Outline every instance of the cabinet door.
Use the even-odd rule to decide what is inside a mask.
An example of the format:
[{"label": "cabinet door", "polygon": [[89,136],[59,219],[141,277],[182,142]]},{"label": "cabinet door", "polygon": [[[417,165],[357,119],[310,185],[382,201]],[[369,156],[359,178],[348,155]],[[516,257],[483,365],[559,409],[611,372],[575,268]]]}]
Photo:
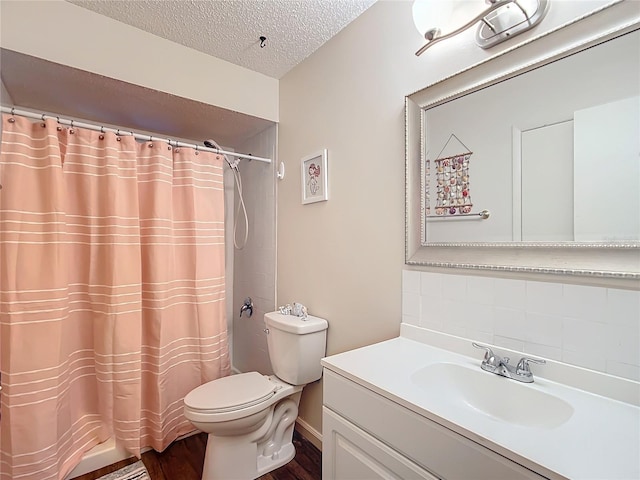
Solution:
[{"label": "cabinet door", "polygon": [[450,480],[541,480],[546,478],[502,455],[450,429],[412,411],[332,371],[325,369],[323,376],[323,399],[325,407],[372,437],[380,440],[391,449],[420,468],[427,469],[439,478]]},{"label": "cabinet door", "polygon": [[439,480],[428,472],[338,415],[330,409],[323,407],[323,457],[322,464],[323,480],[366,480],[389,479],[414,479]]}]

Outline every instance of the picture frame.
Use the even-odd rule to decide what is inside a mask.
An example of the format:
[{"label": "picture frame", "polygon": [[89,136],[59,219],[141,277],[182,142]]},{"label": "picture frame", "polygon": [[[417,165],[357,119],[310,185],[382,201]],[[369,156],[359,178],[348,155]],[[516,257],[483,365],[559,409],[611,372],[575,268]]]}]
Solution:
[{"label": "picture frame", "polygon": [[301,158],[302,204],[308,204],[328,200],[328,153],[326,148],[318,152]]}]

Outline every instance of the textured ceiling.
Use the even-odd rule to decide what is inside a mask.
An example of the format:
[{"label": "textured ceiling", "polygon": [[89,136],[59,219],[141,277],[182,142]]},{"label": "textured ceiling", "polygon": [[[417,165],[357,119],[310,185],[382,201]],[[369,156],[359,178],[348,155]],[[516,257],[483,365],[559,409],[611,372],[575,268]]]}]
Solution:
[{"label": "textured ceiling", "polygon": [[[274,78],[278,79],[311,54],[373,4],[375,0],[158,0],[66,0],[72,3],[166,39]],[[264,48],[260,46],[259,36],[267,37]]]},{"label": "textured ceiling", "polygon": [[[66,0],[161,37],[274,78],[279,78],[307,57],[375,2],[370,0]],[[120,128],[198,142],[211,137],[225,147],[237,147],[256,134],[271,126],[273,122],[94,74],[16,52],[0,49],[2,61],[2,81],[11,99],[11,105],[1,100],[2,104]],[[267,38],[265,47],[261,49],[259,39],[262,34]]]}]

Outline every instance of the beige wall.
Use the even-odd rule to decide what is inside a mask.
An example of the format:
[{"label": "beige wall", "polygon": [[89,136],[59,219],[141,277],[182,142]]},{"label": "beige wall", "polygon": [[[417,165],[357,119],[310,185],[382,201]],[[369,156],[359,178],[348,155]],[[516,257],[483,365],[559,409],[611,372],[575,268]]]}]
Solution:
[{"label": "beige wall", "polygon": [[235,111],[274,121],[278,121],[278,84],[277,80],[182,46],[62,0],[36,1],[1,1],[0,6],[0,47],[82,70]]},{"label": "beige wall", "polygon": [[[277,291],[280,304],[296,300],[307,305],[311,314],[326,318],[329,322],[327,353],[332,354],[397,336],[401,319],[401,273],[404,262],[404,96],[512,46],[508,41],[486,52],[473,45],[474,29],[434,47],[420,57],[413,54],[423,43],[413,24],[410,1],[380,0],[314,54],[280,80],[280,98],[279,159],[285,162],[288,175],[279,185]],[[300,158],[326,147],[329,153],[329,202],[301,205]],[[521,36],[523,40],[568,21],[607,2],[587,1],[552,2],[548,16],[538,28]],[[301,419],[313,429],[321,431],[321,382],[305,387],[300,410]]]}]

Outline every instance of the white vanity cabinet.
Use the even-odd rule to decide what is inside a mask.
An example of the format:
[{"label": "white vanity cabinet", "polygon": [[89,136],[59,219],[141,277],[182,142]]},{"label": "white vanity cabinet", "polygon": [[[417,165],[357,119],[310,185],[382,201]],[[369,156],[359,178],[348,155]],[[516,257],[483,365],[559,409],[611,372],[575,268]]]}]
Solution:
[{"label": "white vanity cabinet", "polygon": [[393,479],[496,480],[543,479],[548,477],[539,475],[480,444],[481,439],[471,440],[332,370],[325,365],[323,387],[323,480],[354,480]]}]

